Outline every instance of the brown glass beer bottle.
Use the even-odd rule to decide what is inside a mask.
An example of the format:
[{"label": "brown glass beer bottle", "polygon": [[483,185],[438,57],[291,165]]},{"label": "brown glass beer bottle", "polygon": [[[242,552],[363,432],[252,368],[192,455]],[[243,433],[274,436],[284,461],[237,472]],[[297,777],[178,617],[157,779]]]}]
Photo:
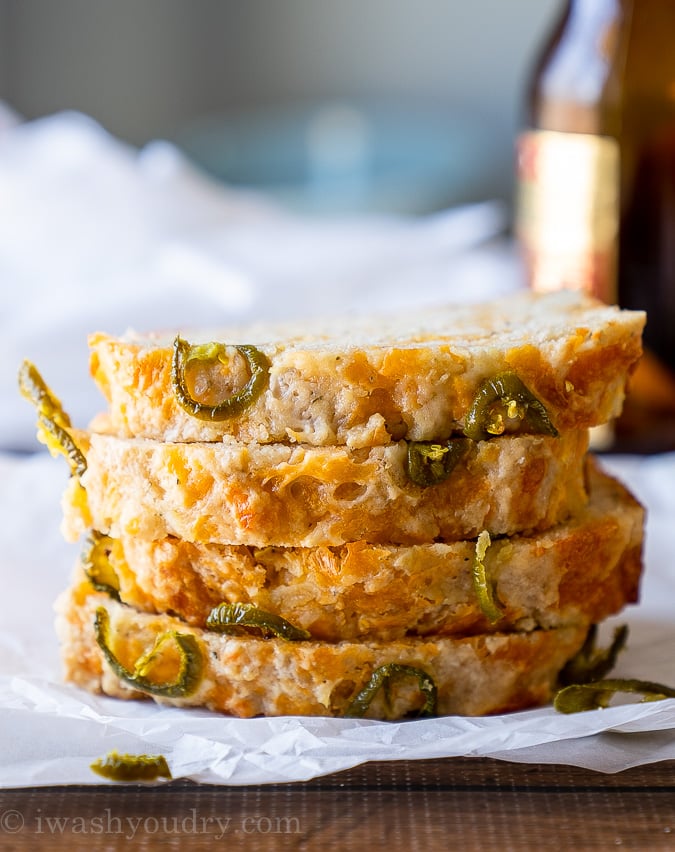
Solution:
[{"label": "brown glass beer bottle", "polygon": [[568,0],[534,68],[526,96],[526,129],[518,139],[518,186],[516,228],[530,285],[538,291],[566,287],[586,290],[606,301],[647,311],[646,355],[632,380],[624,414],[615,425],[615,449],[644,452],[675,450],[675,0]]}]

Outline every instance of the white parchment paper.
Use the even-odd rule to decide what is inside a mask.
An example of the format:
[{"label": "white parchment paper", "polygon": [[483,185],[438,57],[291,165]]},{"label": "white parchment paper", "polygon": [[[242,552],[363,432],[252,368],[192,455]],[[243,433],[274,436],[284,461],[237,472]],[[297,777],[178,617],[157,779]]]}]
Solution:
[{"label": "white parchment paper", "polygon": [[[0,576],[0,786],[100,783],[88,765],[112,749],[127,753],[164,753],[175,777],[222,784],[247,784],[304,780],[373,760],[410,759],[452,756],[489,756],[527,762],[567,763],[607,772],[675,757],[675,700],[621,706],[564,717],[549,708],[485,718],[453,717],[395,723],[317,718],[231,719],[204,711],[159,707],[150,702],[125,702],[90,695],[61,682],[52,608],[54,598],[67,583],[77,549],[62,542],[59,533],[59,497],[65,481],[65,465],[43,454],[28,458],[0,456],[0,535],[3,543]],[[637,677],[675,685],[675,625],[672,614],[675,589],[672,542],[675,513],[675,454],[646,459],[616,458],[608,465],[649,507],[643,601],[612,621],[629,624],[631,637],[615,671],[616,676]]]},{"label": "white parchment paper", "polygon": [[[23,356],[34,359],[79,426],[103,405],[87,375],[86,333],[100,329],[114,333],[183,324],[311,315],[332,310],[363,311],[453,299],[480,299],[518,287],[518,270],[509,246],[485,242],[499,233],[504,221],[500,207],[489,203],[421,219],[313,222],[294,219],[262,199],[216,186],[194,172],[173,148],[160,141],[139,152],[120,144],[83,115],[67,114],[28,124],[0,123],[0,278],[4,287],[0,318],[0,784],[6,786],[102,783],[88,766],[109,751],[165,754],[175,777],[226,784],[252,784],[303,780],[368,761],[474,755],[534,762],[568,763],[607,772],[675,757],[675,699],[562,717],[549,708],[481,719],[445,718],[397,723],[311,718],[234,720],[204,711],[158,707],[150,702],[123,702],[89,695],[62,682],[53,619],[53,601],[68,582],[78,549],[61,540],[59,501],[67,476],[65,463],[36,450],[34,414],[16,391],[16,371]],[[606,463],[649,508],[642,601],[605,626],[602,638],[610,637],[613,623],[629,623],[631,638],[614,674],[675,684],[675,559],[675,455],[647,458],[611,458]]]}]

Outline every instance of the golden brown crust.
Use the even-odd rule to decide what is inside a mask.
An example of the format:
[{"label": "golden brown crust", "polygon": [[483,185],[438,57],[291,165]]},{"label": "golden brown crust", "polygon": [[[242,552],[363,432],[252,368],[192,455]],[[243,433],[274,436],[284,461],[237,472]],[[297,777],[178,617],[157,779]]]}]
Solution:
[{"label": "golden brown crust", "polygon": [[[393,662],[420,668],[433,678],[438,689],[437,714],[483,715],[535,706],[549,701],[560,669],[580,649],[588,629],[585,624],[548,631],[459,638],[431,638],[383,643],[353,643],[289,642],[241,637],[229,637],[187,626],[173,617],[142,614],[93,591],[83,582],[64,593],[58,603],[59,615],[57,623],[66,679],[89,690],[123,698],[146,697],[123,683],[111,670],[95,640],[93,627],[95,607],[104,606],[109,613],[115,653],[132,658],[151,646],[158,635],[168,630],[194,634],[200,647],[203,670],[197,690],[187,697],[155,700],[179,706],[202,706],[216,711],[242,717],[261,715],[343,715],[354,696],[378,666]],[[401,695],[395,689],[390,708],[380,699],[373,704],[371,714],[383,718],[399,718],[410,712],[414,691],[407,687]]]},{"label": "golden brown crust", "polygon": [[405,473],[406,442],[354,451],[347,448],[217,443],[171,444],[93,434],[77,435],[89,465],[81,480],[87,494],[88,510],[75,483],[70,484],[64,500],[65,530],[71,540],[89,526],[117,537],[130,534],[154,541],[173,535],[188,542],[304,547],[341,544],[350,541],[408,544],[476,537],[484,528],[496,535],[546,528],[579,510],[587,500],[582,467],[588,439],[586,432],[572,432],[559,436],[512,436],[470,444],[467,454],[443,483],[425,488],[413,484]]},{"label": "golden brown crust", "polygon": [[636,600],[641,568],[643,509],[616,481],[592,468],[590,504],[572,520],[536,536],[494,540],[485,557],[486,570],[503,613],[502,619],[492,625],[482,612],[471,580],[475,543],[470,541],[400,547],[359,542],[333,547],[259,549],[210,544],[196,545],[171,537],[155,543],[130,535],[112,543],[111,561],[120,582],[121,600],[147,612],[171,612],[190,624],[203,627],[210,610],[222,602],[244,602],[279,615],[310,632],[315,639],[334,641],[371,638],[388,641],[419,635],[520,631],[602,620]]},{"label": "golden brown crust", "polygon": [[[204,422],[186,413],[176,402],[171,386],[171,341],[119,339],[100,333],[90,336],[92,376],[110,404],[110,427],[116,434],[174,441],[217,441],[227,434],[241,441],[271,443],[290,440],[315,445],[345,444],[358,448],[398,440],[440,440],[460,430],[469,407],[482,381],[504,370],[515,370],[546,407],[558,430],[580,429],[603,423],[620,412],[627,379],[640,356],[644,315],[601,305],[578,293],[540,294],[522,293],[494,303],[466,307],[441,306],[429,312],[363,322],[353,318],[342,322],[335,320],[308,336],[306,325],[301,331],[275,327],[220,330],[213,337],[226,343],[257,344],[270,361],[269,385],[255,403],[236,417],[217,423]],[[208,377],[212,388],[223,382],[222,372],[211,370]]]}]

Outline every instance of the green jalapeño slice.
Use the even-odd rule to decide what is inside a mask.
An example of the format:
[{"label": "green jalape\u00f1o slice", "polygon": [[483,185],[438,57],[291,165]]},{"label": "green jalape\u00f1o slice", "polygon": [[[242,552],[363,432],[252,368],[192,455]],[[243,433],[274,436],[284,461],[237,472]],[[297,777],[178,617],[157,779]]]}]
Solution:
[{"label": "green jalape\u00f1o slice", "polygon": [[264,636],[272,635],[288,641],[297,641],[311,639],[311,634],[307,631],[292,624],[281,616],[259,609],[252,604],[244,603],[221,603],[210,612],[206,620],[206,625],[208,629],[223,633],[234,633],[249,632],[260,633]]},{"label": "green jalape\u00f1o slice", "polygon": [[85,456],[76,444],[69,431],[71,422],[61,403],[48,387],[37,369],[30,361],[24,360],[20,368],[18,377],[20,393],[37,409],[38,440],[45,444],[53,456],[60,454],[64,455],[68,462],[72,476],[81,476],[86,470],[87,465]]},{"label": "green jalape\u00f1o slice", "polygon": [[529,390],[515,373],[507,371],[486,380],[482,383],[465,418],[464,434],[475,441],[484,440],[503,434],[508,431],[523,431],[558,436],[558,431],[553,425],[545,407]]},{"label": "green jalape\u00f1o slice", "polygon": [[364,717],[379,690],[384,688],[387,707],[391,705],[391,681],[399,679],[411,678],[417,680],[419,688],[424,697],[424,704],[419,712],[419,716],[431,716],[436,714],[437,694],[437,688],[432,678],[425,672],[417,667],[396,663],[389,663],[381,666],[376,669],[367,683],[354,698],[348,707],[345,714],[348,717]]},{"label": "green jalape\u00f1o slice", "polygon": [[120,586],[119,579],[110,561],[110,554],[112,546],[112,539],[108,536],[92,530],[87,537],[81,556],[82,566],[87,577],[96,590],[107,594],[115,600],[120,600]]},{"label": "green jalape\u00f1o slice", "polygon": [[577,685],[602,679],[614,668],[618,655],[625,646],[628,635],[628,628],[626,624],[615,630],[611,645],[606,649],[600,649],[596,648],[597,625],[592,625],[589,630],[584,644],[580,650],[566,665],[560,675],[560,681],[562,685]]},{"label": "green jalape\u00f1o slice", "polygon": [[250,374],[248,381],[239,390],[215,404],[201,403],[193,397],[188,387],[187,376],[187,369],[190,364],[197,362],[205,367],[219,363],[225,364],[229,361],[225,344],[213,343],[193,345],[177,335],[173,347],[172,376],[172,387],[177,400],[181,407],[194,417],[207,421],[221,421],[237,416],[253,404],[266,387],[269,375],[269,361],[263,353],[253,345],[238,345],[234,347],[245,360]]},{"label": "green jalape\u00f1o slice", "polygon": [[567,714],[607,708],[615,695],[623,693],[642,695],[640,703],[675,698],[675,688],[655,682],[632,679],[606,679],[588,683],[569,685],[558,691],[554,698],[554,708],[560,712]]},{"label": "green jalape\u00f1o slice", "polygon": [[143,755],[120,754],[115,751],[111,751],[105,757],[97,759],[89,766],[95,773],[110,780],[119,781],[151,781],[161,778],[172,779],[172,775],[168,766],[166,759],[163,755]]},{"label": "green jalape\u00f1o slice", "polygon": [[[159,635],[150,649],[138,658],[132,671],[123,665],[111,649],[110,623],[108,611],[103,606],[96,609],[94,627],[96,640],[113,672],[123,681],[133,688],[153,695],[172,698],[184,697],[194,692],[201,678],[202,663],[201,652],[195,635],[168,631]],[[172,642],[176,645],[180,661],[176,677],[172,681],[158,682],[148,676],[159,661],[164,645]]]},{"label": "green jalape\u00f1o slice", "polygon": [[489,580],[484,560],[488,549],[491,544],[491,540],[488,530],[483,530],[477,538],[472,567],[473,584],[480,608],[484,615],[491,623],[495,623],[501,619],[503,614],[495,600],[492,585]]},{"label": "green jalape\u00f1o slice", "polygon": [[412,482],[422,487],[429,487],[440,483],[447,479],[459,461],[468,451],[470,444],[469,440],[462,438],[448,440],[444,443],[426,442],[408,442],[406,465],[406,473]]}]

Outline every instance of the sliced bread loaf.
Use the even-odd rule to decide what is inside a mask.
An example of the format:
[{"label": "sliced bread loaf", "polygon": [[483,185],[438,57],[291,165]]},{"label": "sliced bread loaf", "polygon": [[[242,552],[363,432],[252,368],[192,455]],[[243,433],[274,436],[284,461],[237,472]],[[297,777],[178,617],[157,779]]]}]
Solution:
[{"label": "sliced bread loaf", "polygon": [[66,679],[92,691],[122,698],[152,698],[160,703],[182,706],[197,706],[237,716],[315,715],[340,716],[353,712],[355,699],[379,672],[402,671],[401,689],[379,690],[365,711],[370,716],[395,720],[418,710],[433,689],[436,694],[430,711],[436,714],[482,715],[536,706],[550,700],[561,667],[581,648],[587,633],[586,624],[521,633],[399,640],[392,642],[342,642],[338,644],[231,636],[188,626],[170,615],[149,615],[111,600],[85,582],[77,583],[58,599],[58,628]]},{"label": "sliced bread loaf", "polygon": [[170,536],[157,542],[127,534],[120,539],[100,540],[95,549],[86,548],[82,563],[94,579],[108,576],[122,601],[147,612],[171,612],[192,625],[204,627],[210,612],[222,603],[250,605],[283,618],[322,641],[378,639],[387,642],[413,636],[518,631],[600,621],[636,600],[641,572],[643,509],[624,487],[591,464],[589,472],[590,502],[571,519],[537,535],[493,539],[482,559],[486,578],[499,614],[494,619],[484,611],[474,577],[477,555],[475,541],[397,546],[360,541],[336,547],[286,548],[253,548],[211,544],[193,544]]},{"label": "sliced bread loaf", "polygon": [[484,528],[497,535],[547,528],[577,511],[585,504],[584,457],[589,436],[581,430],[554,437],[540,435],[504,437],[478,442],[463,440],[456,466],[436,484],[419,485],[410,477],[409,444],[403,442],[359,450],[342,447],[312,447],[286,444],[254,445],[234,442],[177,444],[88,433],[73,433],[86,459],[86,470],[80,479],[71,479],[64,498],[64,530],[71,541],[90,527],[114,536],[131,535],[155,541],[173,535],[187,542],[302,547],[360,541],[407,544],[476,537]]},{"label": "sliced bread loaf", "polygon": [[[606,306],[579,293],[563,292],[542,295],[525,292],[494,302],[468,306],[446,305],[426,311],[364,319],[350,317],[311,324],[234,328],[195,333],[183,329],[181,338],[131,335],[119,338],[100,333],[90,336],[91,373],[109,403],[110,429],[118,434],[172,441],[217,441],[225,435],[260,443],[294,441],[316,445],[372,446],[404,438],[417,441],[442,439],[476,429],[472,407],[492,394],[487,384],[505,373],[517,375],[529,393],[545,407],[552,426],[560,431],[591,427],[606,422],[621,410],[627,378],[640,356],[644,314]],[[510,423],[498,416],[491,428],[529,430],[522,406],[511,410]]]}]

